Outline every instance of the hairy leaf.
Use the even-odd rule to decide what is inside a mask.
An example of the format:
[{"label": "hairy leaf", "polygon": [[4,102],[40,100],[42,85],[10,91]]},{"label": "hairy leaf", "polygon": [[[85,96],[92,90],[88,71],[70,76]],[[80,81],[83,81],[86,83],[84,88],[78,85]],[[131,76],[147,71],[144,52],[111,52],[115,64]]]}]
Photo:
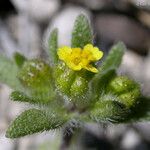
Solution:
[{"label": "hairy leaf", "polygon": [[76,20],[74,26],[72,34],[72,47],[79,47],[83,48],[86,44],[93,43],[92,38],[93,40],[92,30],[90,26],[89,22],[86,16],[82,15],[79,15]]},{"label": "hairy leaf", "polygon": [[19,116],[15,119],[9,127],[6,133],[6,137],[11,138],[18,138],[27,135],[33,134],[38,132],[42,132],[47,130],[59,128],[64,122],[64,120],[63,120],[59,118],[59,119],[55,116],[52,113],[51,115],[53,116],[48,116],[47,113],[42,111],[43,110],[34,109],[30,109],[25,111]]},{"label": "hairy leaf", "polygon": [[45,103],[39,99],[35,99],[34,97],[32,98],[28,96],[22,92],[18,91],[13,91],[11,94],[10,98],[12,99],[10,100],[22,102],[27,102],[32,104],[37,103],[37,104],[41,103]]},{"label": "hairy leaf", "polygon": [[21,89],[22,87],[17,77],[18,69],[18,68],[15,63],[16,62],[14,62],[2,55],[0,55],[0,82],[7,84],[9,86],[14,89]]},{"label": "hairy leaf", "polygon": [[58,62],[57,50],[58,46],[58,29],[55,28],[55,30],[54,28],[50,34],[49,42],[48,44],[49,50],[48,48],[49,51],[48,52],[51,63],[54,65]]},{"label": "hairy leaf", "polygon": [[125,45],[121,42],[119,42],[113,46],[110,51],[107,57],[104,61],[100,69],[101,71],[105,71],[110,69],[111,68],[117,69],[119,66],[122,60],[122,59],[124,52],[126,49]]}]

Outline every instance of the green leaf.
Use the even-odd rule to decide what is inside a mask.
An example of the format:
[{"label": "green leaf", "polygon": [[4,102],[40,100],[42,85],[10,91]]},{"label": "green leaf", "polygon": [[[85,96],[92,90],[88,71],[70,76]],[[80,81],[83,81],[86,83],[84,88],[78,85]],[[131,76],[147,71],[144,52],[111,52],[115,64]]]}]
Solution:
[{"label": "green leaf", "polygon": [[100,69],[102,71],[109,70],[111,68],[117,69],[121,63],[123,55],[124,55],[124,52],[126,49],[125,45],[121,42],[119,42],[113,46],[110,51],[107,57],[104,61]]},{"label": "green leaf", "polygon": [[16,62],[14,62],[11,60],[2,55],[0,55],[0,82],[3,83],[7,84],[9,86],[14,89],[21,89],[22,87],[17,77],[18,69],[18,68],[15,63]]},{"label": "green leaf", "polygon": [[50,34],[49,42],[48,43],[49,51],[48,52],[50,60],[53,65],[57,64],[58,60],[57,50],[58,46],[58,29],[55,28],[55,30],[54,28]]},{"label": "green leaf", "polygon": [[22,92],[18,91],[13,91],[10,96],[10,99],[14,101],[26,102],[30,102],[33,103],[33,100],[31,99]]},{"label": "green leaf", "polygon": [[26,60],[25,56],[21,55],[21,54],[17,52],[15,53],[14,54],[14,58],[16,63],[18,67],[22,67],[22,66]]},{"label": "green leaf", "polygon": [[18,91],[13,91],[11,94],[10,98],[12,99],[10,100],[22,102],[27,102],[32,104],[37,103],[35,104],[44,103],[43,101],[39,99],[35,99],[34,97],[32,98],[28,96],[22,92]]},{"label": "green leaf", "polygon": [[63,124],[66,120],[64,120],[61,118],[56,118],[58,117],[52,114],[50,117],[46,112],[45,112],[41,110],[35,109],[30,109],[25,111],[19,116],[15,119],[9,127],[6,133],[6,137],[9,138],[18,138],[27,135],[34,134],[34,133],[46,131],[52,129],[56,129],[62,126]]},{"label": "green leaf", "polygon": [[74,26],[72,34],[72,42],[71,46],[74,47],[79,47],[83,48],[86,44],[93,43],[93,39],[92,30],[90,26],[89,22],[86,16],[82,15],[79,15],[76,20]]}]

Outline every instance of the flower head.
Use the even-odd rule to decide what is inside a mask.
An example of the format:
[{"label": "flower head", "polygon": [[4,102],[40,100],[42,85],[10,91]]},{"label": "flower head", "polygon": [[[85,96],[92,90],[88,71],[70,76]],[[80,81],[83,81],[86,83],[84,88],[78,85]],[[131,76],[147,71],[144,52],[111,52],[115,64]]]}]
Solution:
[{"label": "flower head", "polygon": [[100,48],[95,47],[94,48],[92,44],[89,44],[85,45],[83,49],[79,48],[71,48],[66,46],[59,48],[57,53],[59,57],[60,60],[64,61],[67,65],[67,66],[73,70],[78,71],[82,69],[83,68],[87,70],[92,72],[96,73],[99,71],[90,63],[98,61],[103,56],[103,52],[98,49]]}]

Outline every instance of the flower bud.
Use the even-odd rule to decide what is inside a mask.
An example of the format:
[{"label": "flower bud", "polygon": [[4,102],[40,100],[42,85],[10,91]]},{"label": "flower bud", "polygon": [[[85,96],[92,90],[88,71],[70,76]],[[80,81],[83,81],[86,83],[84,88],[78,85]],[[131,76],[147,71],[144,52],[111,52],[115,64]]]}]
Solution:
[{"label": "flower bud", "polygon": [[26,87],[37,88],[37,86],[49,86],[51,83],[51,79],[52,81],[51,76],[52,76],[51,73],[51,69],[49,65],[48,65],[44,62],[40,60],[30,60],[26,62],[25,63],[21,70],[19,74],[19,78],[24,86]]},{"label": "flower bud", "polygon": [[135,105],[138,101],[138,97],[140,96],[140,92],[139,88],[136,88],[134,89],[129,92],[124,93],[120,95],[119,96],[119,97],[121,101],[120,102],[127,106],[129,108]]},{"label": "flower bud", "polygon": [[45,101],[48,101],[53,94],[52,83],[52,72],[50,66],[44,62],[40,60],[36,60],[30,60],[25,62],[18,76],[21,82],[27,90],[29,95]]},{"label": "flower bud", "polygon": [[79,98],[83,95],[85,94],[88,89],[88,81],[84,78],[80,76],[76,76],[76,77],[72,85],[71,86],[70,93],[71,91],[71,97],[78,98]]},{"label": "flower bud", "polygon": [[72,85],[71,84],[70,92],[71,96],[71,100],[73,101],[77,108],[82,110],[83,109],[87,107],[88,106],[90,101],[89,102],[88,87],[88,81],[84,78],[80,76],[77,75]]},{"label": "flower bud", "polygon": [[129,108],[130,107],[134,105],[137,101],[137,99],[140,95],[140,89],[138,84],[128,78],[124,76],[119,76],[114,78],[110,81],[110,82],[107,88],[107,90],[113,93],[119,97],[119,102],[123,104]]},{"label": "flower bud", "polygon": [[81,72],[77,72],[72,70],[65,65],[63,64],[65,63],[60,63],[56,68],[54,74],[55,79],[56,77],[56,86],[58,90],[59,91],[63,94],[67,95],[70,99],[76,106],[76,107],[81,108],[86,107],[88,103],[87,90],[88,92],[88,79],[86,75],[85,74]]},{"label": "flower bud", "polygon": [[109,100],[111,101],[97,101],[92,109],[90,113],[90,117],[91,117],[93,121],[101,122],[106,121],[115,122],[119,121],[124,120],[127,113],[127,111],[124,106],[125,105],[120,104],[119,102],[113,101]]},{"label": "flower bud", "polygon": [[54,73],[55,83],[58,90],[59,91],[64,94],[69,95],[70,95],[70,88],[74,80],[75,76],[74,71],[68,68],[64,63],[61,63],[55,68]]},{"label": "flower bud", "polygon": [[137,86],[137,83],[136,83],[128,78],[129,77],[123,76],[118,76],[114,78],[110,81],[110,82],[108,86],[108,90],[112,91],[116,94],[121,94],[122,93],[127,92],[133,89]]}]

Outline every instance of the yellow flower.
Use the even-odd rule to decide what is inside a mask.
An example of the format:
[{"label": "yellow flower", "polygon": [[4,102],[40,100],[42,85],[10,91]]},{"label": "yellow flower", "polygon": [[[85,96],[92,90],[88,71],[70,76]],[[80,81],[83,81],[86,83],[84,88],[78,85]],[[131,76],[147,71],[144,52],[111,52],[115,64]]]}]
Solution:
[{"label": "yellow flower", "polygon": [[95,67],[91,65],[91,61],[92,62],[98,61],[103,55],[103,52],[98,49],[97,47],[93,47],[93,45],[92,44],[88,44],[86,45],[85,45],[83,49],[79,48],[71,48],[66,46],[59,48],[57,53],[59,57],[60,60],[64,61],[67,65],[67,66],[73,70],[78,71],[82,69],[83,68],[87,70],[92,72],[97,73],[98,71]]}]

